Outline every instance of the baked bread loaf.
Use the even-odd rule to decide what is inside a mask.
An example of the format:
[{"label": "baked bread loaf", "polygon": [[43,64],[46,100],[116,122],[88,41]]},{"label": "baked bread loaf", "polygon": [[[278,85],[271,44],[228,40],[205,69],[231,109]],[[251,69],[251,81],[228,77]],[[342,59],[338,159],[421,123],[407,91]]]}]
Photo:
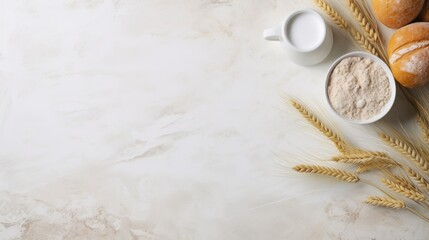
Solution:
[{"label": "baked bread loaf", "polygon": [[372,0],[372,4],[374,12],[378,20],[382,23],[388,27],[393,28],[399,28],[404,26],[412,21],[418,16],[424,4],[424,0]]},{"label": "baked bread loaf", "polygon": [[403,86],[411,88],[423,85],[429,81],[429,22],[419,22],[410,24],[398,30],[394,33],[389,41],[387,50],[390,67],[395,78]]},{"label": "baked bread loaf", "polygon": [[419,15],[419,20],[423,22],[429,22],[429,0],[426,0],[426,1]]}]

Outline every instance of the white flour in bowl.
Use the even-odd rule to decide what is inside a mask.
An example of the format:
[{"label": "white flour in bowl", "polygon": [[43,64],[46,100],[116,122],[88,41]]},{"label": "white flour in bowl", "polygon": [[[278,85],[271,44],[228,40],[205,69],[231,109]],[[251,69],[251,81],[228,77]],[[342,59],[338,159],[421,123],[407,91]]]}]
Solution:
[{"label": "white flour in bowl", "polygon": [[379,64],[370,59],[359,57],[348,57],[339,62],[335,67],[330,76],[328,86],[328,94],[329,100],[334,109],[342,116],[348,119],[355,120],[366,120],[380,113],[383,108],[391,97],[391,89],[389,84],[389,80],[386,73]]}]

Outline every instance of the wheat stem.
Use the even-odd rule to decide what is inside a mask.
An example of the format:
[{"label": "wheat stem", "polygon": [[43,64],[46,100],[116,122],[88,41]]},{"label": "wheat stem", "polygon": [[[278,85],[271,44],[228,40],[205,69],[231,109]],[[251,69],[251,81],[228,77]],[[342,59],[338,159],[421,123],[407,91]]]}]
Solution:
[{"label": "wheat stem", "polygon": [[412,106],[414,107],[418,114],[417,116],[417,120],[418,124],[421,129],[423,134],[423,138],[426,143],[429,144],[429,113],[426,109],[409,90],[404,88],[405,87],[400,86],[400,89],[403,93]]},{"label": "wheat stem", "polygon": [[422,219],[428,222],[429,222],[429,218],[425,216],[417,211],[411,208],[407,207],[406,206],[407,210],[408,210]]},{"label": "wheat stem", "polygon": [[292,168],[296,171],[303,173],[311,173],[320,174],[337,178],[339,180],[351,183],[355,183],[359,181],[359,178],[356,174],[352,173],[342,170],[339,169],[322,166],[316,165],[306,165],[302,164],[304,165],[298,165]]}]

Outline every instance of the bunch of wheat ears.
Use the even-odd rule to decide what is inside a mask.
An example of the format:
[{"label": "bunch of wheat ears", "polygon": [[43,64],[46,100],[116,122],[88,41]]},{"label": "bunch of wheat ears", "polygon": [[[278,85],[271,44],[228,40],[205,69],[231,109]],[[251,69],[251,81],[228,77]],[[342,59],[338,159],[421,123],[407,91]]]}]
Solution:
[{"label": "bunch of wheat ears", "polygon": [[[370,196],[365,200],[367,204],[395,209],[406,209],[429,223],[429,112],[424,108],[429,105],[429,100],[423,97],[428,93],[420,89],[416,94],[401,88],[406,97],[417,112],[417,121],[422,133],[422,137],[419,143],[413,143],[402,134],[397,131],[394,137],[384,133],[380,133],[381,140],[405,157],[409,161],[400,162],[383,152],[368,151],[357,147],[347,142],[301,104],[295,100],[290,101],[293,107],[311,124],[334,143],[339,152],[339,156],[335,156],[330,160],[339,163],[355,165],[355,173],[341,169],[317,165],[302,164],[292,167],[296,172],[326,175],[348,183],[364,183],[377,188],[384,196]],[[386,52],[374,17],[365,1],[346,0],[349,13],[356,22],[349,22],[327,0],[315,0],[316,4],[326,13],[339,28],[345,30],[356,43],[369,52],[381,58],[387,62]],[[365,179],[365,175],[369,172],[378,172],[382,177],[379,182],[375,183]]]}]

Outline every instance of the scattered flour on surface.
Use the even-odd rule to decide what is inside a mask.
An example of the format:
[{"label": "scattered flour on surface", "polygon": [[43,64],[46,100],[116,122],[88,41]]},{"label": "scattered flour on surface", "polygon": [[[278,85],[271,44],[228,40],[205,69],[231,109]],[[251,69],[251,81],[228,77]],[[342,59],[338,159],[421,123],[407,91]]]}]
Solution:
[{"label": "scattered flour on surface", "polygon": [[391,97],[391,89],[389,84],[389,80],[386,73],[380,65],[370,59],[359,57],[348,57],[339,62],[335,67],[331,74],[328,84],[328,97],[331,104],[338,114],[348,119],[355,120],[364,120],[369,119],[381,112],[381,111]]},{"label": "scattered flour on surface", "polygon": [[429,62],[425,59],[429,59],[429,47],[424,48],[416,50],[410,58],[402,64],[400,70],[414,75],[416,76],[412,79],[416,82],[424,82],[429,74]]},{"label": "scattered flour on surface", "polygon": [[396,50],[395,50],[393,54],[389,60],[389,63],[392,64],[396,62],[398,60],[403,56],[417,49],[422,48],[429,46],[429,40],[425,40],[423,41],[422,41],[410,44],[403,46]]}]

